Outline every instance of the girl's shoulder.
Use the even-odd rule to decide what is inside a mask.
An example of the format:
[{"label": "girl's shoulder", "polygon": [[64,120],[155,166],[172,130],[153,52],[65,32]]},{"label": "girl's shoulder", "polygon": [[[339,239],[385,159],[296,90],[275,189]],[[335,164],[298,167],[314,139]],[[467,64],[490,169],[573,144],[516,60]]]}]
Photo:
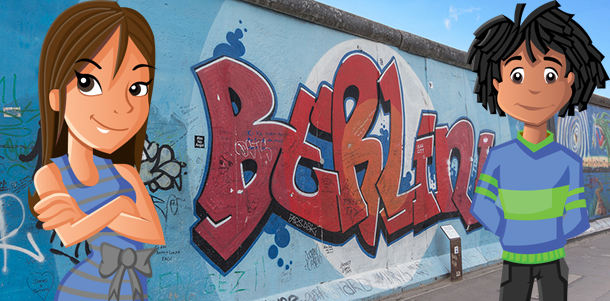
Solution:
[{"label": "girl's shoulder", "polygon": [[39,195],[41,196],[48,192],[66,191],[66,189],[63,183],[60,169],[55,163],[51,162],[51,163],[41,167],[36,173],[34,177],[34,184]]},{"label": "girl's shoulder", "polygon": [[126,164],[114,164],[113,166],[122,177],[126,179],[130,183],[137,178],[138,179],[140,179],[140,176],[138,172],[135,168],[136,167]]}]

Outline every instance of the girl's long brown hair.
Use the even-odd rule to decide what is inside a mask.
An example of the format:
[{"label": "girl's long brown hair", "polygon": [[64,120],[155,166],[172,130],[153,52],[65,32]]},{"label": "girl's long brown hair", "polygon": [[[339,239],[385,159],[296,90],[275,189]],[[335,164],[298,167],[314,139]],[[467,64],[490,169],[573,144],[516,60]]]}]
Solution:
[{"label": "girl's long brown hair", "polygon": [[[93,58],[102,48],[117,28],[120,33],[120,38],[117,60],[114,73],[118,72],[126,51],[128,39],[132,40],[149,65],[155,66],[155,54],[154,37],[151,29],[145,18],[133,9],[123,8],[113,1],[89,1],[74,5],[61,13],[53,23],[48,31],[42,46],[39,68],[39,102],[41,123],[42,153],[42,165],[51,164],[51,159],[67,154],[67,148],[68,128],[64,120],[66,101],[66,86],[75,78],[74,63],[81,58]],[[110,159],[115,163],[134,165],[139,171],[146,132],[147,120],[137,134],[112,154],[107,154],[94,150],[95,155]],[[49,103],[49,92],[54,89],[59,89],[59,112],[52,110]],[[32,214],[37,215],[32,208],[41,200],[37,192],[29,197],[29,206]],[[153,82],[149,85],[148,98],[149,104],[152,94]],[[154,69],[149,67],[151,80],[154,75]]]}]

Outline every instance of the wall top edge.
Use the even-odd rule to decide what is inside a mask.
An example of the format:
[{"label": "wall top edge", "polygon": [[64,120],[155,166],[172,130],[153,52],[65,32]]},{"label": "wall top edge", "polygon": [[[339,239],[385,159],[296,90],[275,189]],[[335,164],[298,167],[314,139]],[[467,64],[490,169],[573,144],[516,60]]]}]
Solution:
[{"label": "wall top edge", "polygon": [[[242,1],[297,18],[373,41],[396,47],[401,50],[420,56],[432,59],[458,67],[471,70],[471,66],[466,63],[468,53],[414,34],[387,26],[382,24],[319,2],[312,0],[240,0]],[[590,104],[610,108],[610,99],[593,93]]]}]

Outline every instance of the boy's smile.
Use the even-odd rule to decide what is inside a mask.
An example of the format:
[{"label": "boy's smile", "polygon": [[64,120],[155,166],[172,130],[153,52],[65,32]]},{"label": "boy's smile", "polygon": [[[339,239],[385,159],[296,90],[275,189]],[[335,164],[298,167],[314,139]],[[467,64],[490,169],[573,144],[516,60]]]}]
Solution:
[{"label": "boy's smile", "polygon": [[572,95],[572,85],[575,75],[571,72],[566,75],[566,60],[565,55],[551,49],[545,54],[540,51],[532,44],[531,49],[536,61],[531,63],[524,42],[510,57],[500,62],[501,83],[493,78],[493,84],[498,93],[498,104],[503,111],[512,117],[531,126],[538,126],[543,124],[561,109],[570,99]]}]

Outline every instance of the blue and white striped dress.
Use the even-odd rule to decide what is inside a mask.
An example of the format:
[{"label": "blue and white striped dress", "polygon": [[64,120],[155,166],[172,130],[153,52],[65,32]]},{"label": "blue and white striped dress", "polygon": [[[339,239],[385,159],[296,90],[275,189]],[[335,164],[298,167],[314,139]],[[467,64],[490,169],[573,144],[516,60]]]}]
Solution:
[{"label": "blue and white striped dress", "polygon": [[[108,296],[111,280],[114,275],[106,279],[100,278],[99,265],[101,261],[100,244],[106,242],[122,249],[131,248],[137,251],[143,249],[143,243],[135,241],[120,235],[107,227],[87,240],[91,247],[91,253],[67,273],[60,283],[55,295],[55,300],[108,300]],[[94,162],[99,173],[98,183],[93,186],[86,186],[77,179],[70,166],[67,155],[57,158],[51,159],[57,166],[61,172],[62,180],[69,193],[77,202],[80,209],[88,215],[123,194],[136,202],[136,194],[131,184],[124,179],[115,168],[111,160],[98,157],[94,155]],[[124,273],[120,291],[120,300],[132,300],[132,291],[128,273]],[[144,301],[147,300],[147,278],[136,271],[143,289]]]}]

